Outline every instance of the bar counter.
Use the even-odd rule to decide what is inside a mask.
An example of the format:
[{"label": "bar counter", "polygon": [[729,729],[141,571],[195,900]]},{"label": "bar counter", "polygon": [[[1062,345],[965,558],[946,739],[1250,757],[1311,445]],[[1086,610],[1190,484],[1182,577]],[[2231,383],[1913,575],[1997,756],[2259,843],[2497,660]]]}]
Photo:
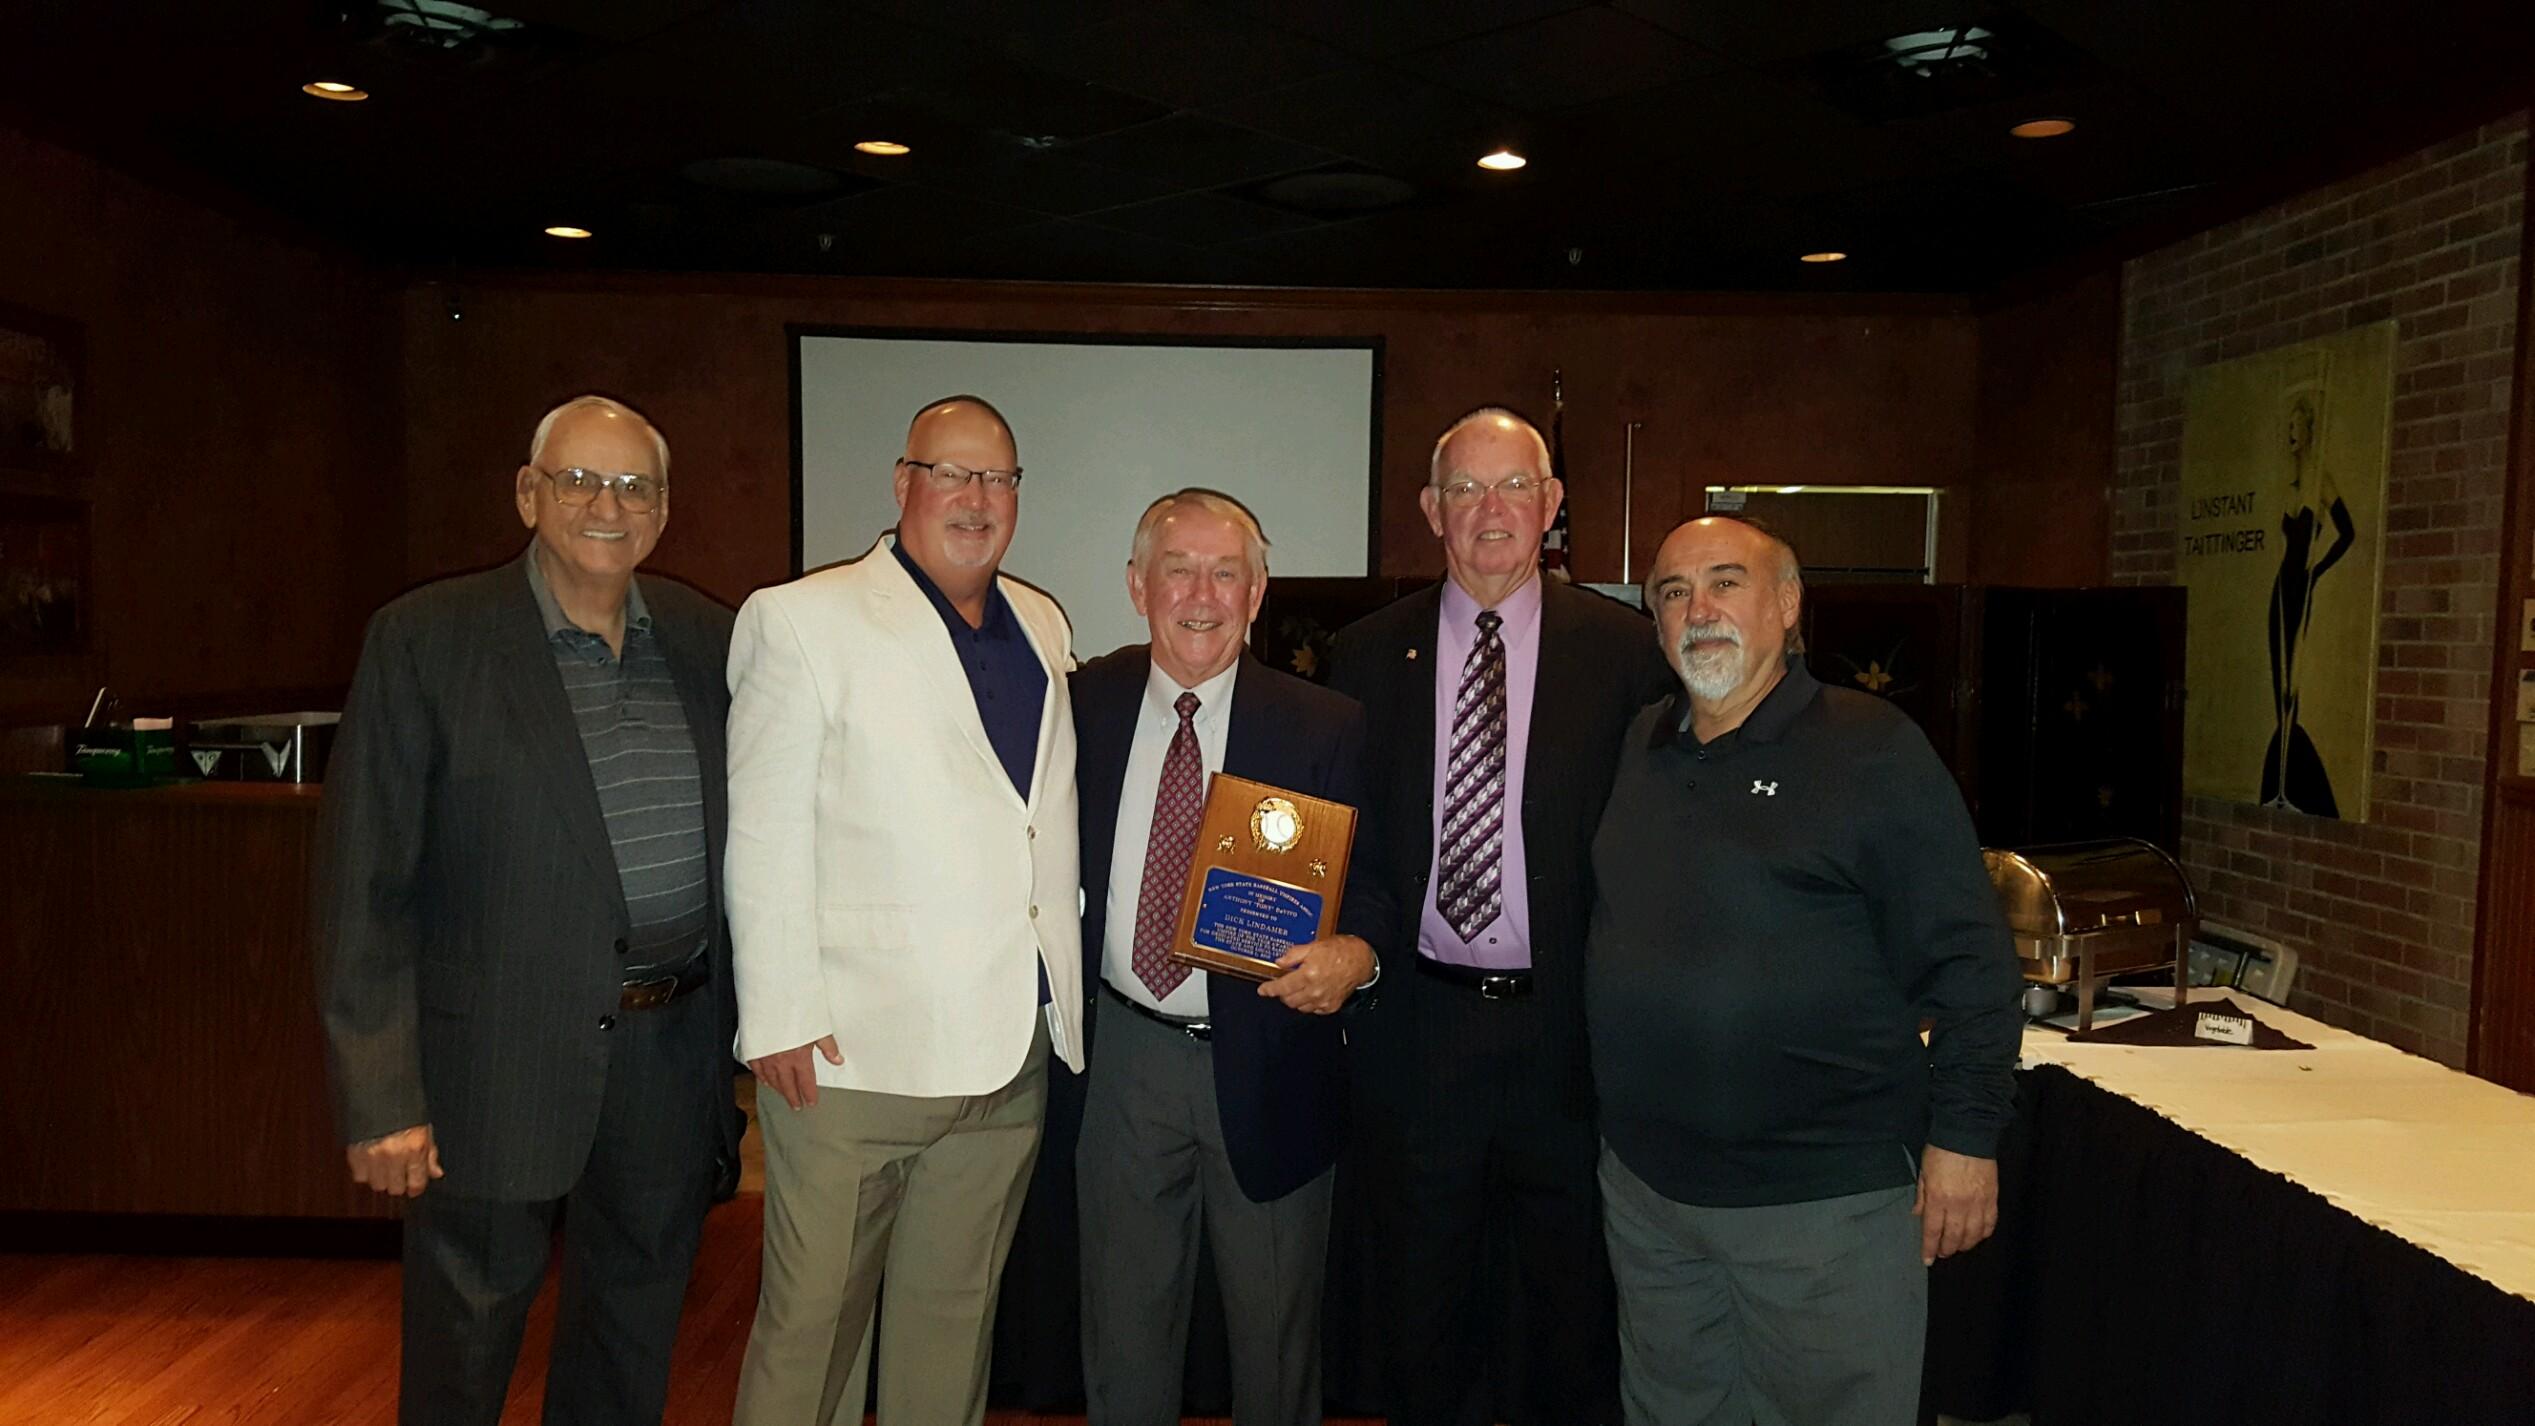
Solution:
[{"label": "bar counter", "polygon": [[0,777],[0,1107],[0,1209],[17,1239],[44,1231],[40,1215],[177,1215],[195,1219],[382,1220],[394,1216],[386,1201],[350,1184],[331,1126],[306,911],[320,789],[286,784],[198,783],[139,790],[90,789],[71,779]]}]

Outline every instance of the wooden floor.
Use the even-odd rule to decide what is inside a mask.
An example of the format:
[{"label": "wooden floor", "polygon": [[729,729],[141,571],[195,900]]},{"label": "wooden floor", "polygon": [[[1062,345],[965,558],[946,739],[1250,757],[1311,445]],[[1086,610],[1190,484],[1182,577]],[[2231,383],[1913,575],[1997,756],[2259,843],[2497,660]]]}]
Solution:
[{"label": "wooden floor", "polygon": [[[181,1423],[388,1426],[393,1422],[398,1355],[398,1268],[385,1261],[0,1254],[0,1426],[177,1426]],[[668,1422],[691,1426],[727,1423],[757,1292],[761,1198],[745,1192],[710,1215],[674,1356]],[[504,1423],[536,1422],[555,1300],[551,1280],[534,1309]],[[1078,1423],[1083,1419],[1001,1411],[987,1417],[998,1426]]]}]

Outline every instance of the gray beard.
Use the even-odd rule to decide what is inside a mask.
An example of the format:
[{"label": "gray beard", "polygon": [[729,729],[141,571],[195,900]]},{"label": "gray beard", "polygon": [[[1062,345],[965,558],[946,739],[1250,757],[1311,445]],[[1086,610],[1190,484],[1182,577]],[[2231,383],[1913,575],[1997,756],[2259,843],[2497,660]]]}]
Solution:
[{"label": "gray beard", "polygon": [[1715,652],[1693,653],[1690,646],[1693,636],[1702,631],[1692,628],[1684,631],[1674,659],[1676,669],[1686,689],[1695,701],[1714,702],[1726,698],[1739,686],[1747,672],[1744,646],[1738,642]]}]

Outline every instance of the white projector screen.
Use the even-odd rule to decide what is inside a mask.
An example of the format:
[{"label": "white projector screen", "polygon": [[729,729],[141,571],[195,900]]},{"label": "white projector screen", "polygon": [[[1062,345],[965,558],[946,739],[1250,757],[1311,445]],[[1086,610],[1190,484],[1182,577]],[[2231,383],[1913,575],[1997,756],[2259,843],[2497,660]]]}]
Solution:
[{"label": "white projector screen", "polygon": [[1363,576],[1373,571],[1381,350],[1378,338],[1249,345],[1152,337],[1041,337],[795,327],[795,572],[861,556],[896,519],[891,479],[912,413],[942,396],[971,392],[996,404],[1015,430],[1024,476],[1018,530],[1002,568],[1056,596],[1073,622],[1076,654],[1085,659],[1149,637],[1126,596],[1124,573],[1135,522],[1154,497],[1188,485],[1219,488],[1253,509],[1271,539],[1273,576]]}]

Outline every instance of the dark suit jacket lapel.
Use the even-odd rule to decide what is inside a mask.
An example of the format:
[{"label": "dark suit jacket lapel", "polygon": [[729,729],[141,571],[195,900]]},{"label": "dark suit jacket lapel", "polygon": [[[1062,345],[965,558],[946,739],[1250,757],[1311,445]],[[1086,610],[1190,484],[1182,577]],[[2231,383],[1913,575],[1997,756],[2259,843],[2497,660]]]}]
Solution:
[{"label": "dark suit jacket lapel", "polygon": [[1421,811],[1413,820],[1414,840],[1422,851],[1412,871],[1421,874],[1434,857],[1433,804],[1437,792],[1432,771],[1436,748],[1434,704],[1438,679],[1458,680],[1461,671],[1438,668],[1438,649],[1442,588],[1440,583],[1414,596],[1419,602],[1406,647],[1402,651],[1402,736],[1400,775],[1406,777],[1409,785],[1427,788]]},{"label": "dark suit jacket lapel", "polygon": [[1283,719],[1274,682],[1262,676],[1265,666],[1246,651],[1241,657],[1235,678],[1230,722],[1227,731],[1222,771],[1235,776],[1274,782],[1277,776],[1271,761],[1275,734]]},{"label": "dark suit jacket lapel", "polygon": [[563,689],[534,596],[522,574],[501,600],[497,620],[501,681],[514,715],[514,731],[525,747],[528,759],[546,784],[569,840],[582,851],[605,886],[621,886],[605,826],[604,815],[568,699]]},{"label": "dark suit jacket lapel", "polygon": [[1526,735],[1526,763],[1523,817],[1527,848],[1539,845],[1540,830],[1534,825],[1534,813],[1541,800],[1541,789],[1564,787],[1571,775],[1562,758],[1566,746],[1554,731],[1566,721],[1566,692],[1597,686],[1592,650],[1581,634],[1581,610],[1565,595],[1571,592],[1551,586],[1544,588],[1531,713]]},{"label": "dark suit jacket lapel", "polygon": [[[1083,824],[1093,832],[1082,840],[1081,855],[1087,894],[1096,900],[1106,894],[1118,818],[1128,814],[1121,804],[1123,778],[1141,708],[1141,699],[1149,671],[1149,657],[1141,651],[1115,659],[1114,666],[1101,670],[1110,677],[1086,681],[1084,716],[1077,719],[1078,794],[1083,802]],[[1150,818],[1150,807],[1141,812]]]}]

